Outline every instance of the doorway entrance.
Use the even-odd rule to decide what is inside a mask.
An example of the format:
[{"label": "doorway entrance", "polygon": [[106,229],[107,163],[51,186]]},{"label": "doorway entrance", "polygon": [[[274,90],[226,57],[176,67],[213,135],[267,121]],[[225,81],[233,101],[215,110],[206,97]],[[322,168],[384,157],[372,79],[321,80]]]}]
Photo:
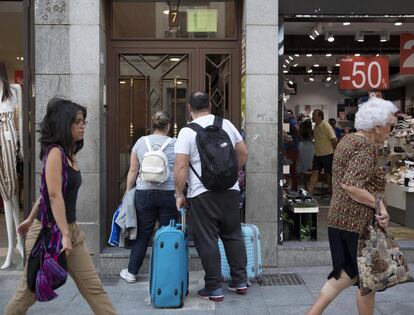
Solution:
[{"label": "doorway entrance", "polygon": [[131,149],[138,138],[151,133],[151,118],[157,111],[164,110],[171,115],[173,123],[170,136],[176,137],[182,127],[186,125],[190,118],[187,108],[187,99],[190,93],[195,90],[203,90],[209,94],[212,107],[212,113],[223,117],[232,120],[236,126],[240,124],[240,102],[239,59],[238,42],[191,42],[191,49],[188,42],[152,42],[151,45],[160,47],[145,47],[141,41],[136,48],[113,47],[109,72],[109,97],[111,106],[108,107],[108,168],[108,193],[109,219],[125,192]]}]

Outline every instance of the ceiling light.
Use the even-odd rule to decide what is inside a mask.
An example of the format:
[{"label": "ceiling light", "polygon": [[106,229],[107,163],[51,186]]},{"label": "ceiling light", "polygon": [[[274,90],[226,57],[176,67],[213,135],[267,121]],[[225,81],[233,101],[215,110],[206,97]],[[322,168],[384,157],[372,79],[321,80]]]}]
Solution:
[{"label": "ceiling light", "polygon": [[314,39],[319,36],[322,32],[323,31],[323,27],[321,23],[318,23],[312,30],[309,36],[312,40],[316,40]]},{"label": "ceiling light", "polygon": [[176,57],[171,57],[169,60],[172,62],[176,62],[180,61],[180,58]]},{"label": "ceiling light", "polygon": [[332,66],[328,66],[327,69],[327,71],[330,75],[332,72]]},{"label": "ceiling light", "polygon": [[283,68],[287,68],[288,67],[284,64],[283,63]]},{"label": "ceiling light", "polygon": [[312,55],[313,54],[310,53],[306,54],[306,57],[312,57]]},{"label": "ceiling light", "polygon": [[381,55],[378,53],[377,52],[376,57],[379,57]]},{"label": "ceiling light", "polygon": [[118,83],[122,84],[126,84],[126,81],[121,81]]},{"label": "ceiling light", "polygon": [[293,55],[296,57],[297,57],[301,56],[298,54]]},{"label": "ceiling light", "polygon": [[177,85],[180,85],[184,82],[181,81],[176,81]]},{"label": "ceiling light", "polygon": [[319,67],[319,64],[314,64],[314,67]]},{"label": "ceiling light", "polygon": [[383,32],[381,32],[380,35],[380,42],[386,42],[390,40],[390,33],[385,31]]},{"label": "ceiling light", "polygon": [[288,73],[290,71],[287,70],[283,70],[283,73]]},{"label": "ceiling light", "polygon": [[396,26],[401,26],[402,24],[402,22],[398,21],[393,24]]},{"label": "ceiling light", "polygon": [[322,79],[322,83],[323,83],[325,87],[330,87],[332,84],[333,80],[331,76],[329,75],[327,76]]},{"label": "ceiling light", "polygon": [[346,26],[350,25],[352,23],[350,22],[343,22],[343,25]]},{"label": "ceiling light", "polygon": [[335,39],[332,33],[333,32],[327,32],[325,35],[325,39],[329,42],[334,42]]},{"label": "ceiling light", "polygon": [[333,55],[331,53],[327,53],[326,56],[327,57],[331,57]]},{"label": "ceiling light", "polygon": [[288,56],[289,59],[293,61],[294,58],[292,56]]},{"label": "ceiling light", "polygon": [[340,67],[340,64],[338,63],[335,64],[336,67]]},{"label": "ceiling light", "polygon": [[164,9],[163,14],[169,15],[169,10],[165,10]]},{"label": "ceiling light", "polygon": [[290,63],[289,59],[285,59],[285,61],[287,64],[291,64]]},{"label": "ceiling light", "polygon": [[308,68],[307,73],[312,73],[313,71],[313,69],[309,69]]},{"label": "ceiling light", "polygon": [[359,53],[355,53],[354,56],[357,57],[361,56],[361,54]]},{"label": "ceiling light", "polygon": [[293,66],[293,67],[297,67],[299,64],[300,63],[295,63]]},{"label": "ceiling light", "polygon": [[314,82],[314,77],[312,76],[310,76],[309,79],[311,82]]},{"label": "ceiling light", "polygon": [[364,33],[365,32],[359,31],[355,34],[355,40],[359,42],[364,42]]},{"label": "ceiling light", "polygon": [[294,81],[291,79],[289,79],[288,82],[291,86],[292,85],[294,84]]}]

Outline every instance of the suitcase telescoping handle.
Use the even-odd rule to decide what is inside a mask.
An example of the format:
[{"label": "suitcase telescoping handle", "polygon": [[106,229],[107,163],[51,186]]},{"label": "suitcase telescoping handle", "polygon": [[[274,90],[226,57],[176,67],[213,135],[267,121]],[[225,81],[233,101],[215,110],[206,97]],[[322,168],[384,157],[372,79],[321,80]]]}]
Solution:
[{"label": "suitcase telescoping handle", "polygon": [[185,207],[182,207],[178,210],[181,216],[181,219],[182,231],[185,231],[186,225],[186,211]]}]

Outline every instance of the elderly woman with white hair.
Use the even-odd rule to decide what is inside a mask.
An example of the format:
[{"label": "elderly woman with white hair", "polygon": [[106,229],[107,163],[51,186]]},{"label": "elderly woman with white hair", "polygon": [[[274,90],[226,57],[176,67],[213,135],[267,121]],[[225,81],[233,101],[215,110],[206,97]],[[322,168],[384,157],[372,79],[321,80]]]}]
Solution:
[{"label": "elderly woman with white hair", "polygon": [[[333,193],[328,214],[328,232],[333,268],[321,290],[319,295],[312,307],[308,310],[307,314],[322,314],[323,310],[337,297],[342,290],[352,285],[358,285],[357,247],[359,234],[372,217],[377,195],[383,196],[386,182],[384,173],[378,164],[377,159],[378,147],[382,146],[394,127],[396,108],[393,103],[379,98],[371,98],[360,106],[355,118],[356,133],[346,135],[339,143],[334,154],[332,179],[333,183]],[[375,301],[375,293],[362,296],[359,289],[357,295],[357,305],[359,314],[373,314]],[[381,226],[387,226],[389,218],[386,208],[381,201],[380,206],[380,214],[375,217]]]}]

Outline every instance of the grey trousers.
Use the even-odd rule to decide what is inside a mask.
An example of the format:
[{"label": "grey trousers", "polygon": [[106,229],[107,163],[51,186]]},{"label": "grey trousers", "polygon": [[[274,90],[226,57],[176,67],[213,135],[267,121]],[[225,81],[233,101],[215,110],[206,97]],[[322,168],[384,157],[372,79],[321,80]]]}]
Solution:
[{"label": "grey trousers", "polygon": [[230,273],[233,283],[238,284],[246,284],[247,280],[246,267],[247,262],[245,246],[241,234],[241,227],[239,203],[239,195],[238,191],[232,190],[221,192],[216,192],[208,191],[193,198],[188,199],[190,207],[194,240],[196,248],[201,259],[202,265],[205,271],[205,286],[209,291],[222,287],[222,280],[220,254],[218,246],[218,237],[220,237],[223,243],[230,268]]}]

